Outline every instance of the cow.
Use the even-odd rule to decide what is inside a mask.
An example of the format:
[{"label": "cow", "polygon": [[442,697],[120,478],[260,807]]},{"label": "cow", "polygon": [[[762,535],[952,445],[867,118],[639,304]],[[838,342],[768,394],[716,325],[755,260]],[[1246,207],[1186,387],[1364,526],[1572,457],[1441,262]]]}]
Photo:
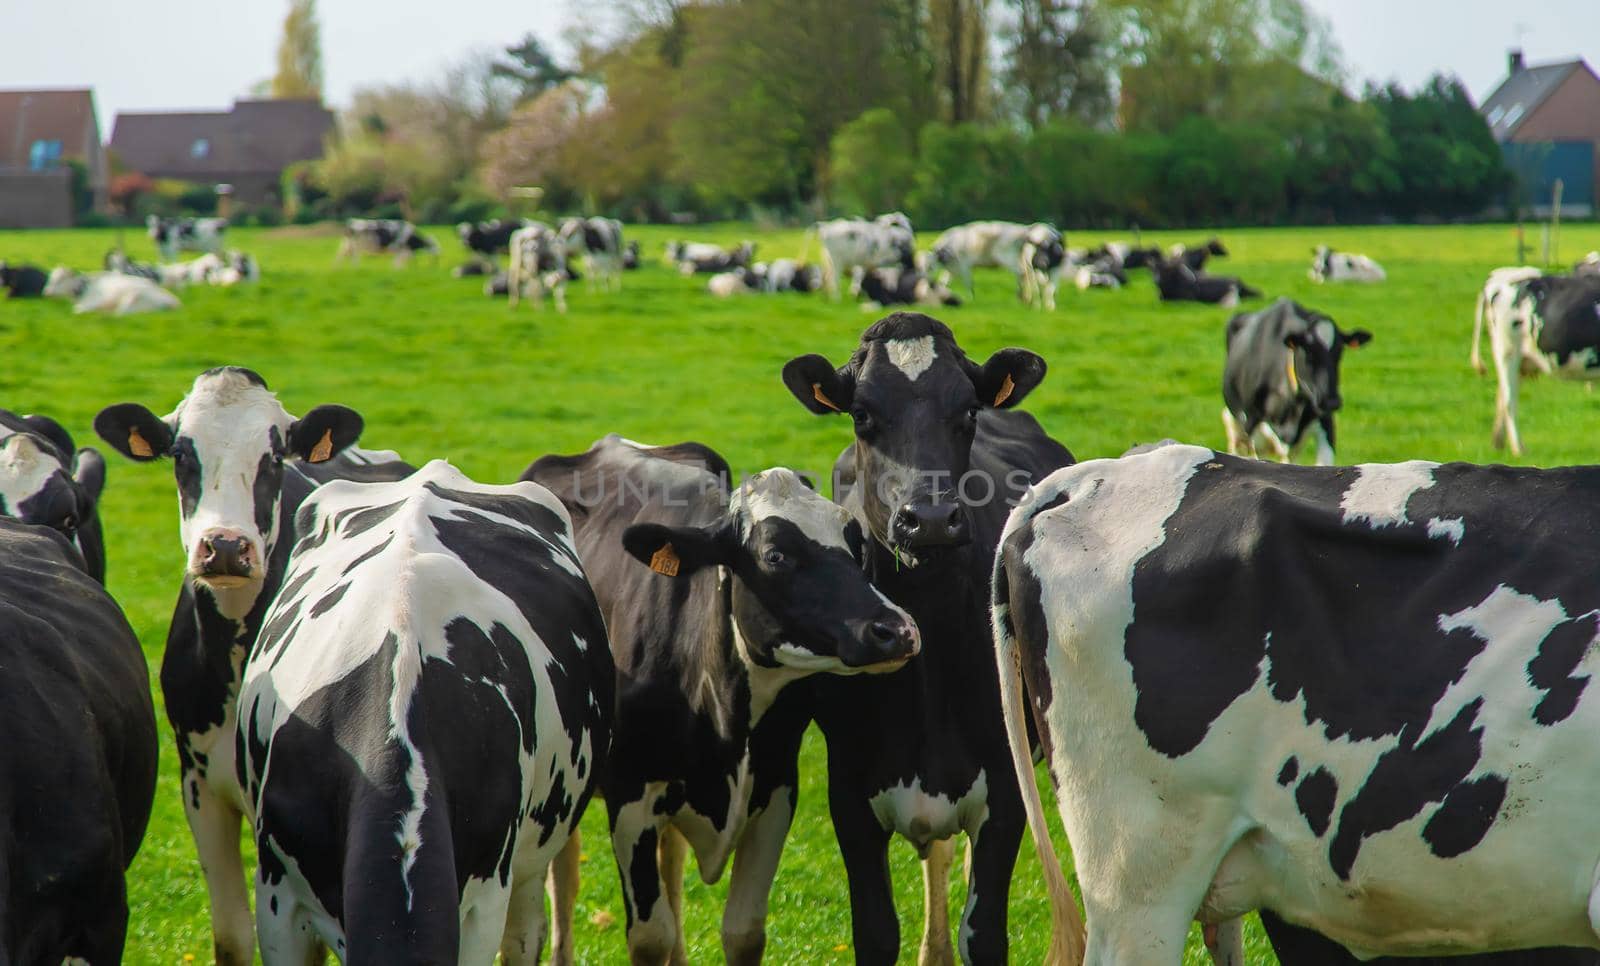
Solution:
[{"label": "cow", "polygon": [[498,266],[494,261],[484,258],[475,258],[451,269],[451,277],[462,278],[484,276],[495,276],[498,272]]},{"label": "cow", "polygon": [[391,253],[395,267],[406,264],[416,252],[425,252],[431,255],[436,263],[440,254],[440,248],[435,240],[421,232],[409,221],[394,219],[368,219],[352,218],[347,221],[344,237],[335,258],[336,262],[346,260],[357,262],[366,254]]},{"label": "cow", "polygon": [[956,307],[962,304],[960,297],[944,286],[915,270],[908,270],[895,266],[884,268],[865,269],[858,266],[852,272],[852,291],[860,294],[865,300],[862,304],[863,311],[877,311],[887,306],[904,305],[933,307],[942,306]]},{"label": "cow", "polygon": [[915,237],[908,219],[901,213],[895,212],[880,216],[872,221],[861,219],[836,219],[819,223],[812,229],[820,242],[823,285],[833,300],[840,298],[839,279],[846,275],[854,276],[855,269],[868,270],[883,267],[897,267],[906,272],[915,268]]},{"label": "cow", "polygon": [[591,284],[605,290],[620,291],[623,266],[623,230],[621,222],[615,219],[596,217],[583,218],[568,218],[561,223],[557,234],[565,247],[567,260],[571,261],[580,255],[584,256]]},{"label": "cow", "polygon": [[847,364],[837,369],[821,355],[804,355],[785,364],[782,380],[805,408],[818,415],[850,414],[855,436],[835,465],[835,499],[850,510],[866,538],[864,572],[889,599],[908,612],[922,633],[922,654],[893,676],[818,677],[802,685],[827,744],[830,811],[849,881],[855,961],[866,964],[894,963],[900,943],[885,851],[893,834],[904,835],[924,857],[928,908],[925,953],[949,960],[951,951],[945,911],[951,836],[963,831],[969,836],[968,899],[957,935],[966,962],[1004,962],[1007,948],[1006,905],[1025,817],[1003,732],[987,612],[990,563],[1009,504],[1021,498],[1029,483],[1074,459],[1017,406],[1045,377],[1044,359],[1022,348],[1000,349],[981,364],[966,356],[945,324],[922,314],[894,313],[868,327]]},{"label": "cow", "polygon": [[709,294],[719,298],[726,298],[758,291],[761,280],[761,275],[752,268],[739,268],[713,275],[707,282],[706,289]]},{"label": "cow", "polygon": [[118,316],[179,308],[181,304],[176,296],[149,279],[112,273],[80,274],[64,266],[58,266],[50,273],[43,295],[73,299],[75,313],[104,312]]},{"label": "cow", "polygon": [[1153,270],[1161,301],[1193,301],[1233,308],[1242,300],[1261,297],[1261,292],[1235,277],[1213,276],[1196,272],[1178,259],[1160,262]]},{"label": "cow", "polygon": [[49,276],[42,269],[32,265],[12,265],[0,259],[0,287],[5,289],[7,298],[19,298],[42,297]]},{"label": "cow", "polygon": [[1089,250],[1086,254],[1089,262],[1105,261],[1125,271],[1141,268],[1155,268],[1163,259],[1159,248],[1151,247],[1138,247],[1122,242],[1108,242]]},{"label": "cow", "polygon": [[20,964],[121,963],[129,916],[124,876],[142,842],[154,800],[158,751],[155,717],[146,663],[138,640],[115,601],[84,569],[81,556],[55,530],[0,518],[0,718],[5,744],[0,766],[0,961]]},{"label": "cow", "polygon": [[1074,283],[1081,292],[1092,288],[1120,289],[1126,283],[1126,276],[1123,270],[1109,263],[1079,264],[1074,271]]},{"label": "cow", "polygon": [[822,270],[814,265],[804,264],[792,259],[783,258],[774,260],[770,263],[757,263],[754,267],[760,282],[759,287],[761,291],[769,293],[786,292],[807,293],[817,291],[822,285]]},{"label": "cow", "polygon": [[1513,304],[1519,295],[1521,283],[1541,276],[1543,272],[1537,268],[1529,266],[1507,266],[1492,270],[1477,298],[1474,314],[1474,327],[1469,362],[1473,369],[1481,375],[1486,371],[1480,352],[1481,337],[1486,324],[1493,326],[1494,320],[1510,314]]},{"label": "cow", "polygon": [[437,459],[399,482],[328,482],[301,503],[283,583],[254,645],[239,694],[238,763],[259,856],[255,911],[264,963],[319,962],[325,947],[349,964],[438,963],[536,964],[546,932],[544,885],[547,869],[576,826],[608,763],[616,679],[605,625],[575,548],[570,516],[550,492],[534,484],[483,485]]},{"label": "cow", "polygon": [[[1598,948],[1594,847],[1600,824],[1587,779],[1600,765],[1592,737],[1600,721],[1600,692],[1586,690],[1599,665],[1600,598],[1588,576],[1599,561],[1589,542],[1571,537],[1600,525],[1600,473],[1594,466],[1544,470],[1424,462],[1333,468],[1278,465],[1168,444],[1137,455],[1068,467],[1037,484],[1007,522],[993,581],[996,650],[1013,761],[1029,766],[1030,711],[1054,783],[1090,925],[1085,963],[1178,964],[1192,920],[1211,926],[1239,963],[1237,916],[1257,907],[1324,935],[1358,956],[1434,956],[1557,945]],[[1050,843],[1036,788],[1024,783],[1030,825],[1045,868],[1058,954],[1076,962],[1083,927]]]},{"label": "cow", "polygon": [[1515,420],[1522,372],[1586,381],[1600,378],[1600,276],[1540,276],[1516,282],[1505,310],[1487,312],[1490,347],[1497,378],[1496,408],[1492,436],[1495,447],[1508,446],[1514,456],[1524,453]]},{"label": "cow", "polygon": [[129,258],[121,249],[113,248],[107,252],[102,261],[102,266],[105,272],[146,279],[164,287],[175,287],[187,281],[187,267],[173,263],[156,264],[137,262]]},{"label": "cow", "polygon": [[162,261],[173,262],[181,251],[195,251],[209,253],[220,253],[223,248],[225,232],[229,226],[228,219],[216,217],[192,218],[188,217],[166,218],[151,214],[146,220],[148,236],[155,242]]},{"label": "cow", "polygon": [[622,269],[628,271],[637,270],[640,266],[640,246],[637,240],[627,242],[622,253]]},{"label": "cow", "polygon": [[1574,265],[1573,275],[1600,275],[1600,251],[1592,251],[1583,259]]},{"label": "cow", "polygon": [[681,907],[683,844],[693,849],[704,882],[718,881],[738,846],[723,924],[723,948],[728,963],[756,963],[762,956],[767,899],[798,793],[797,751],[807,720],[777,705],[787,686],[813,673],[879,673],[898,670],[919,651],[916,624],[869,583],[858,562],[862,532],[846,511],[814,492],[800,475],[780,467],[758,473],[731,490],[729,466],[719,454],[697,443],[648,448],[612,435],[577,456],[543,456],[521,476],[554,490],[574,516],[578,550],[601,603],[618,668],[618,708],[611,769],[603,788],[622,885],[630,959],[636,963],[685,962]]},{"label": "cow", "polygon": [[1297,966],[1600,966],[1600,951],[1572,947],[1543,948],[1452,956],[1424,957],[1379,957],[1362,960],[1340,945],[1308,928],[1289,923],[1264,907],[1259,913],[1263,928],[1279,961]]},{"label": "cow", "polygon": [[969,296],[975,296],[973,269],[979,267],[1003,268],[1016,277],[1018,296],[1025,295],[1031,260],[1024,255],[1024,246],[1030,243],[1039,248],[1046,262],[1053,247],[1059,249],[1062,244],[1061,233],[1052,226],[1044,223],[1028,225],[1003,221],[979,221],[956,226],[939,235],[930,250],[930,264],[925,270],[931,273],[935,267],[949,271],[954,281],[968,290]]},{"label": "cow", "polygon": [[732,249],[727,249],[708,243],[691,243],[669,242],[667,248],[667,256],[670,263],[676,266],[683,276],[698,274],[716,274],[751,267],[756,245],[748,240]]},{"label": "cow", "polygon": [[1258,436],[1264,437],[1283,462],[1292,462],[1307,437],[1315,441],[1317,465],[1333,465],[1335,458],[1335,412],[1341,408],[1340,363],[1345,349],[1359,349],[1373,338],[1367,330],[1342,331],[1330,317],[1284,297],[1259,311],[1235,315],[1226,325],[1222,392],[1225,404],[1221,414],[1231,454],[1256,456]]},{"label": "cow", "polygon": [[1067,251],[1060,235],[1047,235],[1040,237],[1031,234],[1021,247],[1019,271],[1022,284],[1021,298],[1024,304],[1034,305],[1042,310],[1055,311],[1055,297],[1061,274],[1068,264]]},{"label": "cow", "polygon": [[568,277],[568,266],[565,247],[555,232],[547,225],[536,222],[515,232],[511,237],[509,265],[507,275],[507,291],[510,305],[514,307],[524,298],[531,298],[536,308],[542,309],[545,293],[549,293],[557,311],[566,312],[565,288]]},{"label": "cow", "polygon": [[259,261],[252,255],[235,249],[229,249],[226,253],[220,266],[212,269],[205,274],[205,282],[214,286],[230,287],[244,282],[253,283],[259,281],[260,275]]},{"label": "cow", "polygon": [[1314,248],[1312,265],[1308,272],[1310,279],[1318,283],[1347,281],[1373,283],[1385,281],[1387,275],[1381,265],[1367,255],[1336,252],[1324,244]]},{"label": "cow", "polygon": [[468,251],[488,259],[509,252],[510,238],[519,228],[526,227],[529,222],[524,219],[495,219],[478,223],[462,222],[456,226],[458,236]]},{"label": "cow", "polygon": [[122,403],[102,409],[93,422],[97,434],[123,456],[143,464],[171,458],[180,509],[179,533],[184,559],[179,593],[162,660],[160,682],[178,751],[180,793],[209,894],[216,962],[221,966],[247,966],[252,962],[253,934],[238,843],[245,803],[235,769],[236,696],[248,652],[262,626],[265,611],[280,587],[294,535],[294,511],[319,482],[342,477],[371,480],[398,479],[411,470],[392,453],[354,449],[363,425],[359,413],[339,405],[322,405],[297,419],[289,413],[256,372],[235,366],[204,371],[174,411],[161,418],[139,403]]},{"label": "cow", "polygon": [[1194,272],[1199,273],[1211,257],[1225,257],[1230,254],[1218,238],[1213,237],[1204,243],[1194,246],[1188,246],[1181,244],[1173,244],[1169,249],[1169,258],[1182,263]]},{"label": "cow", "polygon": [[55,420],[38,414],[21,415],[0,408],[0,517],[12,517],[29,524],[48,527],[60,533],[82,557],[84,570],[98,583],[105,583],[106,557],[98,507],[105,483],[105,460],[93,447],[77,448],[70,433]]}]

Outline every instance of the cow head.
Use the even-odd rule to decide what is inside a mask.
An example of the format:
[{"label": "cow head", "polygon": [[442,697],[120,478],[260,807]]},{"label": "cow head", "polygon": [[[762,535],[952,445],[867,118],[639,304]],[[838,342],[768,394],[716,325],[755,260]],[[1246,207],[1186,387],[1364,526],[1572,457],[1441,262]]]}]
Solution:
[{"label": "cow head", "polygon": [[1359,348],[1371,340],[1372,334],[1364,330],[1341,331],[1331,318],[1322,313],[1294,304],[1295,315],[1305,322],[1305,327],[1284,336],[1284,345],[1288,349],[1287,372],[1291,388],[1308,401],[1316,415],[1330,415],[1342,406],[1339,384],[1339,368],[1344,348]]},{"label": "cow head", "polygon": [[56,266],[50,273],[42,294],[48,297],[76,298],[82,295],[90,281],[89,276],[81,274],[66,266]]},{"label": "cow head", "polygon": [[76,451],[71,437],[56,421],[37,415],[20,416],[0,409],[0,515],[57,530],[80,550],[90,574],[103,581],[104,569],[101,547],[88,547],[79,537],[80,529],[97,517],[97,504],[104,487],[105,469],[100,453],[90,448]]},{"label": "cow head", "polygon": [[[894,313],[868,328],[848,363],[836,369],[820,354],[793,358],[783,369],[784,382],[805,408],[821,415],[848,413],[854,422],[856,482],[864,517],[874,539],[913,565],[940,549],[964,545],[971,540],[971,524],[961,497],[967,490],[978,496],[987,488],[961,486],[970,465],[971,448],[982,409],[1015,407],[1044,378],[1046,367],[1041,356],[1018,347],[999,350],[980,366],[967,358],[944,323],[919,313]],[[990,496],[999,491],[1002,481],[988,481]]]},{"label": "cow head", "polygon": [[360,415],[344,406],[320,405],[298,420],[287,412],[259,375],[246,368],[226,367],[204,371],[175,410],[162,419],[138,403],[122,403],[102,409],[93,422],[98,435],[125,456],[141,463],[171,457],[180,503],[180,534],[189,578],[213,591],[241,591],[246,612],[267,575],[267,567],[278,537],[279,506],[286,458],[323,462],[355,442],[363,428]]},{"label": "cow head", "polygon": [[707,527],[672,527],[651,523],[633,524],[622,534],[628,552],[660,573],[679,578],[707,566],[724,566],[735,578],[731,588],[733,617],[745,658],[756,666],[836,673],[895,670],[919,651],[921,641],[913,620],[871,585],[856,559],[862,544],[860,529],[845,509],[816,494],[797,473],[786,469],[770,469],[749,479],[731,496],[727,518]]},{"label": "cow head", "polygon": [[1213,237],[1202,246],[1210,255],[1218,257],[1225,257],[1229,255],[1228,251],[1223,245],[1219,238]]}]

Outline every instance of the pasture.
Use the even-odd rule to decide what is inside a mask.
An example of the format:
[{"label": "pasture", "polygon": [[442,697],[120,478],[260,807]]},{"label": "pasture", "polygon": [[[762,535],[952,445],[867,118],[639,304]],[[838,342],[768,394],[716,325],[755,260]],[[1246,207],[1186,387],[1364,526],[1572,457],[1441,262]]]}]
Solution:
[{"label": "pasture", "polygon": [[[758,259],[796,255],[803,245],[801,232],[722,226],[628,229],[646,257],[620,294],[590,293],[582,282],[569,286],[567,315],[483,298],[480,279],[454,280],[447,270],[464,257],[449,228],[434,228],[445,256],[394,270],[385,256],[334,268],[334,228],[229,231],[229,244],[258,256],[263,281],[233,289],[190,288],[177,312],[122,318],[75,315],[57,300],[0,302],[0,407],[55,416],[85,445],[99,445],[111,464],[101,511],[107,536],[109,587],[142,640],[154,680],[182,566],[170,469],[124,462],[93,437],[90,419],[105,404],[133,400],[169,412],[201,369],[228,363],[255,368],[296,415],[327,401],[353,406],[367,419],[363,445],[395,449],[414,463],[443,456],[482,482],[508,482],[541,453],[581,451],[607,431],[654,443],[696,439],[721,451],[741,474],[782,463],[824,478],[849,435],[849,420],[816,418],[798,406],[777,377],[785,360],[812,351],[842,363],[874,316],[819,296],[747,296],[720,301],[659,263],[665,240],[758,241]],[[1467,367],[1474,297],[1488,269],[1514,263],[1512,228],[1494,226],[1222,230],[1232,255],[1209,266],[1373,332],[1373,343],[1344,357],[1337,452],[1341,463],[1411,459],[1501,461],[1490,442],[1494,382]],[[1024,309],[1012,296],[1009,275],[981,271],[976,301],[938,314],[979,360],[1003,345],[1027,346],[1047,358],[1051,374],[1023,405],[1081,459],[1118,455],[1131,444],[1169,437],[1221,448],[1222,328],[1230,310],[1158,303],[1148,272],[1136,271],[1124,291],[1061,291],[1054,314]],[[827,814],[821,743],[813,731],[805,750],[799,810],[774,891],[767,952],[773,963],[849,961],[849,904]],[[162,718],[161,779],[153,821],[129,878],[131,915],[127,963],[210,962],[205,890],[180,808],[170,732]],[[1600,450],[1600,399],[1574,384],[1530,379],[1523,384],[1520,423],[1529,464],[1593,463]],[[581,962],[625,961],[621,905],[601,806],[586,814],[576,946]],[[0,257],[43,265],[98,266],[114,231],[0,233]],[[1032,846],[1025,838],[1014,881],[1010,919],[1015,962],[1038,962],[1048,937],[1048,913]],[[717,926],[725,885],[702,886],[691,864],[685,906],[691,962],[720,960]],[[1386,285],[1317,285],[1306,276],[1317,243],[1371,255],[1388,269]],[[921,923],[921,882],[913,851],[901,841],[892,848],[904,962],[914,962]],[[1600,225],[1563,229],[1562,268],[1600,244]],[[1273,961],[1254,924],[1246,936],[1251,962]],[[1202,241],[1207,232],[1146,233],[1147,242]],[[129,254],[153,261],[150,239],[130,229]],[[1069,232],[1068,245],[1128,236]],[[1188,959],[1206,961],[1195,930]],[[951,907],[958,911],[965,891],[956,884]]]}]

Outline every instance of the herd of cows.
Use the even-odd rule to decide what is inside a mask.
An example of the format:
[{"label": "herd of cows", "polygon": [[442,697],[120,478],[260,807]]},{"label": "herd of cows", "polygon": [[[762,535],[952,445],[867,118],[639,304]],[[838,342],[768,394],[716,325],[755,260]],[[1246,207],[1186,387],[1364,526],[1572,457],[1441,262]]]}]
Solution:
[{"label": "herd of cows", "polygon": [[[902,946],[886,855],[892,836],[906,837],[925,863],[924,962],[1006,962],[1009,891],[1022,834],[1032,831],[1051,904],[1051,962],[1177,965],[1194,921],[1219,966],[1243,964],[1241,916],[1257,909],[1283,963],[1350,964],[1375,955],[1500,966],[1600,964],[1600,818],[1588,780],[1600,774],[1600,693],[1586,690],[1600,662],[1600,551],[1570,535],[1600,528],[1600,469],[1333,464],[1341,353],[1373,338],[1286,298],[1227,322],[1223,417],[1233,455],[1165,441],[1083,464],[1019,405],[1046,376],[1046,360],[1022,347],[970,359],[944,322],[899,310],[868,326],[841,366],[816,353],[789,360],[780,379],[811,414],[849,417],[853,438],[836,461],[832,501],[782,466],[736,481],[724,456],[697,442],[655,447],[610,434],[582,453],[539,455],[515,483],[478,483],[448,464],[359,447],[363,417],[335,403],[291,415],[257,372],[231,366],[202,372],[168,415],[131,402],[102,408],[93,429],[121,457],[172,469],[185,561],[160,672],[187,818],[206,883],[218,964],[287,963],[506,962],[573,961],[579,819],[593,796],[606,808],[632,962],[685,963],[682,874],[690,850],[705,881],[730,875],[721,939],[729,963],[761,961],[771,890],[798,799],[800,739],[813,721],[825,737],[829,812],[847,875],[855,960],[892,964]],[[123,875],[140,846],[156,789],[156,714],[139,642],[104,587],[103,458],[45,415],[0,415],[0,863],[0,962],[118,962],[130,922]],[[1049,226],[979,223],[948,231],[925,254],[906,247],[899,216],[819,224],[820,265],[753,263],[753,251],[674,243],[679,271],[835,292],[848,276],[872,302],[874,272],[907,272],[946,294],[986,264],[1013,270],[1023,300],[1048,306],[1058,279],[1151,270],[1159,287],[1231,304],[1253,291],[1203,270],[1220,241],[1169,253],[1123,245],[1072,254]],[[1514,447],[1517,373],[1600,374],[1600,254],[1567,275],[1499,269],[1478,300],[1503,396],[1496,423]],[[486,275],[504,250],[508,296],[555,300],[578,266],[607,289],[639,258],[614,221],[576,218],[556,227],[507,223],[460,227]],[[439,252],[403,221],[350,223],[339,254]],[[1050,842],[1032,767],[1048,765],[1071,846],[1088,929]],[[1372,259],[1319,249],[1313,279],[1383,281]],[[967,834],[967,901],[952,931],[945,892],[957,833]],[[1302,442],[1315,442],[1317,467],[1243,459],[1265,447],[1287,463]],[[257,846],[253,914],[240,849],[241,822]]]}]

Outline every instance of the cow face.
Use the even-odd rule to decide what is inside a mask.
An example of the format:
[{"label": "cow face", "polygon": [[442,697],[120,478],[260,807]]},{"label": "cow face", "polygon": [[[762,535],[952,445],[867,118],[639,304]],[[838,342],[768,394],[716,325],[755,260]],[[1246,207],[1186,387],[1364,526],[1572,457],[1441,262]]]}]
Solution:
[{"label": "cow face", "polygon": [[1284,344],[1289,351],[1288,374],[1291,387],[1307,400],[1315,415],[1331,415],[1343,405],[1339,389],[1339,368],[1344,348],[1359,348],[1371,340],[1371,333],[1364,330],[1341,332],[1333,320],[1321,314],[1296,305],[1296,314],[1308,322],[1304,330],[1289,333],[1284,338]]},{"label": "cow face", "polygon": [[731,589],[733,616],[745,658],[757,666],[816,672],[846,673],[895,670],[918,652],[921,640],[913,620],[874,588],[860,568],[861,533],[847,511],[814,493],[794,471],[773,468],[750,479],[733,494],[727,520],[707,528],[637,524],[624,531],[623,543],[631,554],[660,573],[679,578],[709,565],[726,566],[736,579]]},{"label": "cow face", "polygon": [[981,366],[967,359],[945,324],[919,313],[894,313],[868,328],[850,362],[836,370],[820,355],[807,355],[788,362],[782,374],[787,387],[814,414],[849,413],[854,423],[857,490],[871,535],[912,566],[941,549],[965,545],[971,538],[969,518],[962,501],[966,492],[978,496],[1000,492],[1002,481],[986,481],[987,485],[964,485],[981,410],[1015,406],[1043,379],[1046,368],[1041,356],[1018,348],[999,350]]},{"label": "cow face", "polygon": [[71,437],[54,421],[42,416],[20,416],[0,410],[0,515],[57,530],[89,558],[79,539],[79,529],[94,516],[104,483],[104,464],[98,453],[89,448],[75,454]]},{"label": "cow face", "polygon": [[289,414],[257,373],[242,368],[226,367],[202,372],[178,408],[162,419],[135,402],[106,407],[94,420],[97,433],[126,457],[142,462],[171,457],[180,503],[180,534],[189,578],[215,592],[244,589],[251,598],[267,575],[267,565],[278,537],[279,505],[286,457],[321,463],[356,441],[363,426],[360,415],[342,406],[320,405],[298,420]]}]

